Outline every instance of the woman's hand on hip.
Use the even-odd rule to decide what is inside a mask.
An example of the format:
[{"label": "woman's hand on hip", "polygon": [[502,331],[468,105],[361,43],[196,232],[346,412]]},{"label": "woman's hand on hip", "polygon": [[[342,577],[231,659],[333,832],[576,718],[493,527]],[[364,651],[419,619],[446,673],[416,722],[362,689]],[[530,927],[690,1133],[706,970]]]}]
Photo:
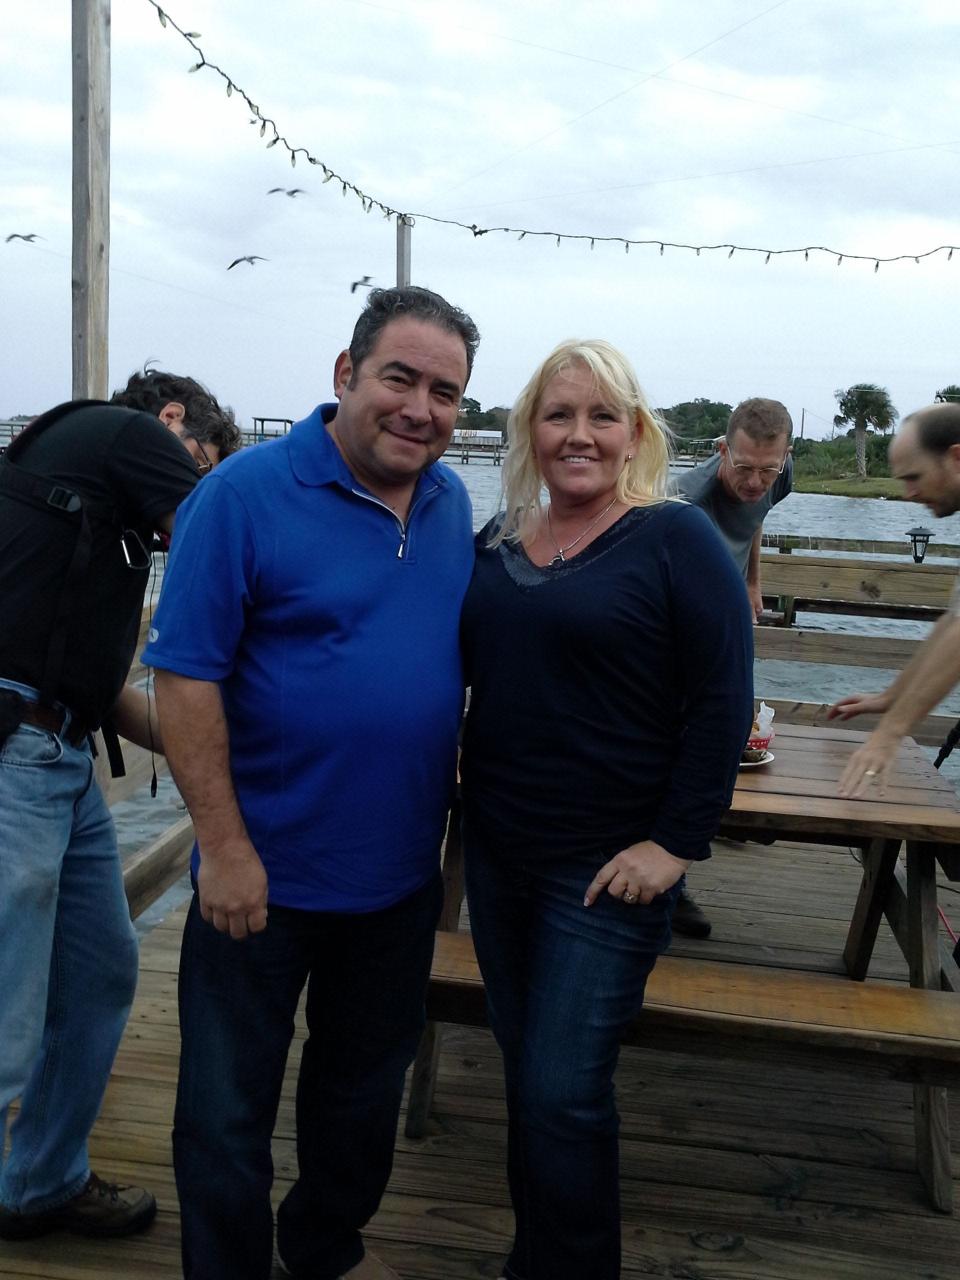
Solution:
[{"label": "woman's hand on hip", "polygon": [[584,906],[592,906],[604,889],[612,896],[620,899],[629,905],[649,903],[656,896],[670,889],[688,869],[691,861],[676,857],[655,842],[648,840],[630,846],[620,852],[602,867],[589,885],[584,900]]}]

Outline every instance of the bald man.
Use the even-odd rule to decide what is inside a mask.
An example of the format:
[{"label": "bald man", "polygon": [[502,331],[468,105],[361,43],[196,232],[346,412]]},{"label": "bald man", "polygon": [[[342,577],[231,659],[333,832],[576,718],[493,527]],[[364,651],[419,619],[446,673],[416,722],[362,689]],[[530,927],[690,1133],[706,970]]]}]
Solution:
[{"label": "bald man", "polygon": [[[858,796],[874,781],[883,789],[902,738],[960,682],[960,582],[948,608],[907,667],[887,690],[878,694],[854,694],[841,699],[831,707],[828,717],[847,720],[866,712],[883,715],[869,739],[854,753],[840,779],[840,794]],[[903,483],[905,500],[925,504],[936,517],[946,517],[960,510],[960,403],[940,403],[918,410],[905,419],[891,443],[889,457],[892,474]]]}]

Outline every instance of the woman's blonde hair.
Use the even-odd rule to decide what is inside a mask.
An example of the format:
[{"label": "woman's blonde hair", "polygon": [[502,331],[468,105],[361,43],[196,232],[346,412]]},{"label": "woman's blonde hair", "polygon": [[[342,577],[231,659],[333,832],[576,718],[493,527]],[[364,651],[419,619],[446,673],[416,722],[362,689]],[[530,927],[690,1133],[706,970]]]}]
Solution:
[{"label": "woman's blonde hair", "polygon": [[529,521],[541,515],[543,479],[533,445],[534,420],[545,389],[551,379],[577,363],[589,369],[600,394],[633,418],[637,428],[637,439],[617,481],[617,499],[631,507],[665,500],[672,443],[670,430],[649,404],[630,363],[618,349],[602,339],[564,341],[542,362],[516,400],[507,423],[509,448],[503,465],[504,520],[490,544],[495,546],[505,539],[518,541]]}]

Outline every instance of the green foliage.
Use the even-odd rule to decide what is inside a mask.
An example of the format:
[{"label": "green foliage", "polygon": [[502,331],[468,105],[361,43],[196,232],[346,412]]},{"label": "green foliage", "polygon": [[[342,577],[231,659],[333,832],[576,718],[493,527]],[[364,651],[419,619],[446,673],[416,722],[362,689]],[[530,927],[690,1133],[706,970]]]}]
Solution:
[{"label": "green foliage", "polygon": [[500,430],[505,435],[506,422],[510,410],[498,406],[486,411],[482,410],[479,401],[470,397],[464,397],[462,402],[457,424],[459,428],[470,430],[485,430],[489,431]]},{"label": "green foliage", "polygon": [[692,400],[658,410],[676,436],[682,439],[712,439],[725,433],[732,409],[731,405],[702,398]]},{"label": "green foliage", "polygon": [[835,392],[839,410],[833,421],[835,426],[851,425],[856,430],[889,431],[896,422],[898,414],[886,389],[873,384],[855,384],[847,389],[840,389]]},{"label": "green foliage", "polygon": [[[808,480],[847,479],[857,476],[855,430],[851,430],[831,441],[795,440],[793,449],[795,478]],[[888,477],[890,473],[887,458],[889,438],[875,435],[867,437],[865,444],[867,474],[872,477]]]},{"label": "green foliage", "polygon": [[954,384],[949,384],[936,392],[935,399],[938,402],[960,403],[960,385]]},{"label": "green foliage", "polygon": [[876,431],[885,433],[893,427],[898,415],[886,389],[874,384],[855,384],[849,388],[836,390],[835,394],[840,412],[833,418],[835,427],[852,424],[855,441],[857,474],[863,479],[867,474],[866,454],[865,450],[867,431]]}]

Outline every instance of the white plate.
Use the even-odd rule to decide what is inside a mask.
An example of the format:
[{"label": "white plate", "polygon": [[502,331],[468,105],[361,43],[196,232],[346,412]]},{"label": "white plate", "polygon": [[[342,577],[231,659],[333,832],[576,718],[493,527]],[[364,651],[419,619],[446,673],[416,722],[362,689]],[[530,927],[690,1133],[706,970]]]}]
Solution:
[{"label": "white plate", "polygon": [[761,759],[756,761],[748,762],[741,761],[739,768],[741,769],[758,767],[770,763],[775,759],[775,754],[767,749]]}]

